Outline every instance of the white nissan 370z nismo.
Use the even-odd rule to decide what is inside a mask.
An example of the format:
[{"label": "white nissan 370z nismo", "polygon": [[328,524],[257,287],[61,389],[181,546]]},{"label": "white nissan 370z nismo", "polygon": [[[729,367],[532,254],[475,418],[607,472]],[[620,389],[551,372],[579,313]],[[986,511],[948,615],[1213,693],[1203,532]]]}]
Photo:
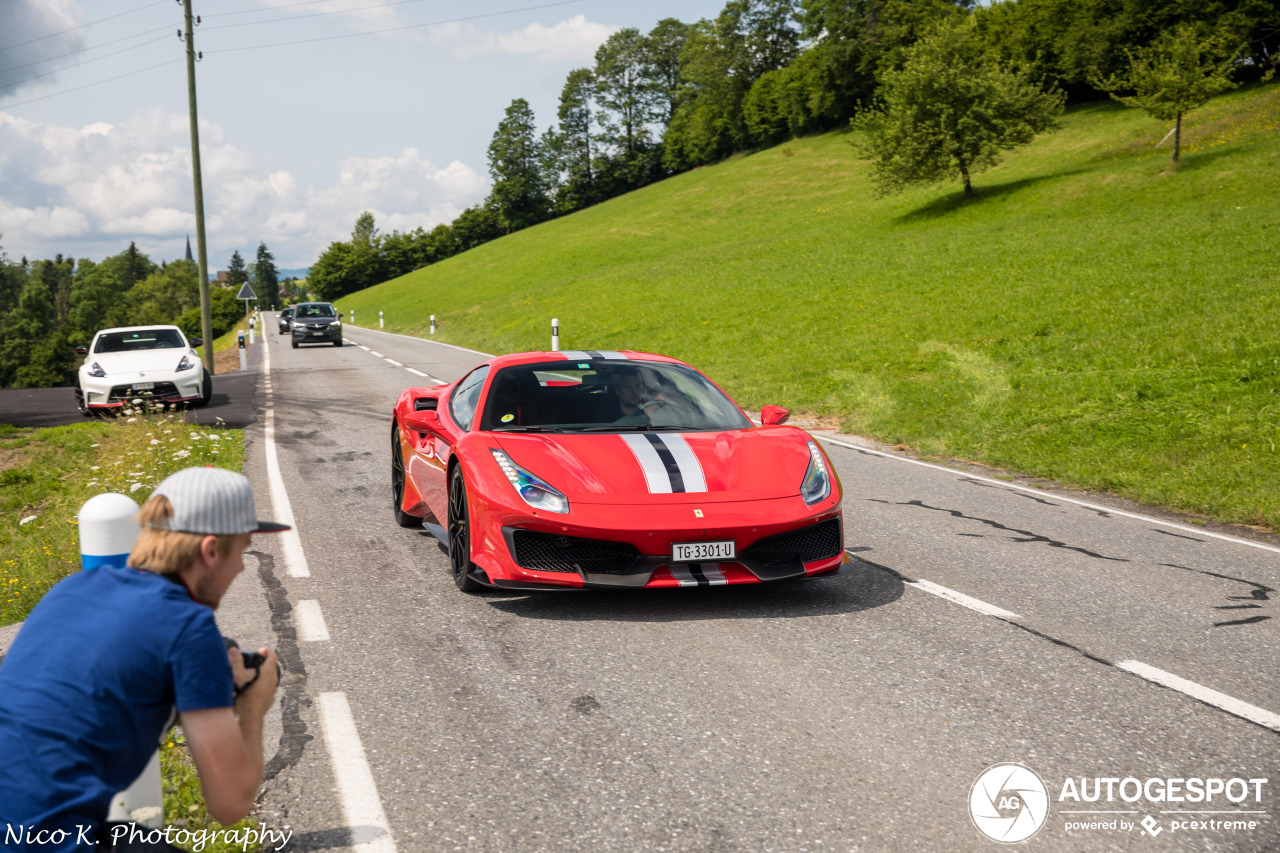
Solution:
[{"label": "white nissan 370z nismo", "polygon": [[212,393],[211,380],[194,348],[202,344],[202,339],[193,339],[189,342],[177,326],[158,325],[105,329],[96,333],[89,347],[76,347],[76,353],[85,356],[75,391],[78,408],[85,416],[96,410],[116,409],[139,398],[153,403],[203,405],[208,403]]}]

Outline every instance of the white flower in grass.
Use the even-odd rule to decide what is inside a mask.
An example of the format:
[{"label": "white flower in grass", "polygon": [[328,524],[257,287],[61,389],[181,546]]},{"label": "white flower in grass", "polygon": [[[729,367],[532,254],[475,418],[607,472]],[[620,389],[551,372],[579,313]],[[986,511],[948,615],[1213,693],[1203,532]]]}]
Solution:
[{"label": "white flower in grass", "polygon": [[162,443],[160,441],[156,439],[152,439],[150,443],[152,445],[158,445]]},{"label": "white flower in grass", "polygon": [[95,471],[96,471],[100,470],[100,466],[92,466],[90,470]]},{"label": "white flower in grass", "polygon": [[175,438],[170,438],[169,441],[172,442],[173,442],[178,440]]},{"label": "white flower in grass", "polygon": [[96,448],[100,446],[100,445],[96,443],[91,445],[92,448]]},{"label": "white flower in grass", "polygon": [[220,451],[216,448],[214,448],[210,451],[214,454],[218,454],[219,452]]},{"label": "white flower in grass", "polygon": [[132,423],[136,422],[137,418],[133,417],[131,417],[125,422],[128,423]]},{"label": "white flower in grass", "polygon": [[143,488],[143,484],[139,483],[133,483],[130,487],[130,492],[134,492],[142,488]]},{"label": "white flower in grass", "polygon": [[24,518],[20,520],[19,524],[22,526],[36,520],[38,517],[37,515],[33,515]]}]

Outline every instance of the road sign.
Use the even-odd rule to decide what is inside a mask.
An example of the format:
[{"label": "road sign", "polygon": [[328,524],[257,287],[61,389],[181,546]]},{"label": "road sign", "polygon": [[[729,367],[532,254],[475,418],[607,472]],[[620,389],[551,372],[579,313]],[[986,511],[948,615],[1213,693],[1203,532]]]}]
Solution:
[{"label": "road sign", "polygon": [[252,300],[257,299],[256,295],[248,282],[245,282],[240,289],[236,298],[239,300]]}]

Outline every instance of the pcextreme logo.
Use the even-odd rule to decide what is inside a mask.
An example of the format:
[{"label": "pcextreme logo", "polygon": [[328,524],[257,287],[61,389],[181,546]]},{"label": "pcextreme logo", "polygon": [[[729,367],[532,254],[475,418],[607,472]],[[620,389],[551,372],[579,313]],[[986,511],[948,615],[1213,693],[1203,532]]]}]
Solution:
[{"label": "pcextreme logo", "polygon": [[1037,833],[1047,820],[1049,808],[1049,799],[1045,783],[1033,770],[1019,763],[1001,763],[989,767],[978,776],[971,788],[969,800],[969,812],[975,826],[985,837],[998,842],[1009,844],[1025,841]]}]

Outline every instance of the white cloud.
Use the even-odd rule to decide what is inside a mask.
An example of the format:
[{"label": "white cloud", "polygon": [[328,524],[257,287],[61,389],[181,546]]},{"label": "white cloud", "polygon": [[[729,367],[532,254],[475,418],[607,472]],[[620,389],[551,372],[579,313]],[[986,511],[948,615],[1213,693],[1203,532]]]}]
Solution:
[{"label": "white cloud", "polygon": [[[78,255],[98,258],[121,251],[132,238],[158,259],[179,257],[187,234],[195,232],[187,117],[155,108],[114,124],[99,123],[78,128],[42,124],[0,112],[0,233],[9,256],[46,257],[65,250],[66,238],[75,238]],[[421,157],[415,147],[376,157],[350,157],[343,161],[331,186],[302,186],[290,171],[260,174],[251,155],[230,142],[219,126],[201,121],[201,147],[210,267],[224,268],[233,248],[251,255],[259,242],[266,242],[282,267],[308,266],[330,242],[347,239],[360,212],[372,210],[383,233],[445,224],[486,195],[487,182],[475,169],[456,161],[439,168]]]},{"label": "white cloud", "polygon": [[[376,5],[368,3],[363,6],[352,8],[349,3],[342,0],[334,0],[301,7],[294,14],[303,19],[320,14],[342,18],[355,25],[356,29],[363,31],[381,30],[405,25],[405,21],[390,8],[391,4]],[[297,0],[262,0],[266,6],[289,8],[298,6]]]},{"label": "white cloud", "polygon": [[610,35],[619,30],[619,26],[589,21],[580,14],[549,27],[540,23],[532,23],[519,30],[506,33],[478,29],[472,24],[449,24],[430,30],[430,39],[438,44],[445,46],[458,58],[497,53],[526,57],[539,61],[588,61],[593,59],[597,49]]},{"label": "white cloud", "polygon": [[[59,58],[85,47],[85,40],[82,31],[64,32],[80,23],[76,18],[74,4],[69,0],[0,0],[0,20],[3,44],[7,48],[0,58],[0,96],[10,94],[40,75],[46,74],[56,66],[68,66],[68,60]],[[45,83],[51,78],[43,77]]]}]

